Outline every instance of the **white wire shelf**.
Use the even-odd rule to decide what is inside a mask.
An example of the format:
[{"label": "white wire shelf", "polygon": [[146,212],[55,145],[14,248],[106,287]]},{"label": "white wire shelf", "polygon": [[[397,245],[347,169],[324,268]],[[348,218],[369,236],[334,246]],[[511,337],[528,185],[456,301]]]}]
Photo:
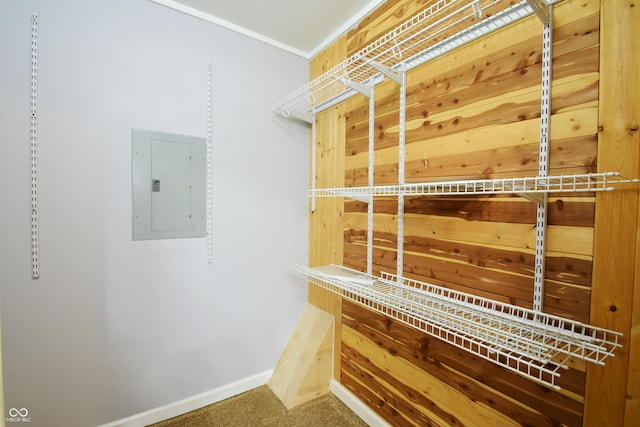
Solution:
[{"label": "white wire shelf", "polygon": [[506,178],[494,179],[447,181],[364,187],[329,188],[309,190],[309,195],[313,197],[348,197],[353,199],[367,202],[376,196],[389,196],[454,195],[505,194],[519,194],[524,196],[528,194],[613,191],[616,184],[635,183],[640,182],[640,179],[631,179],[623,177],[617,172],[595,173],[537,177]]},{"label": "white wire shelf", "polygon": [[274,114],[289,117],[308,118],[359,93],[353,86],[360,85],[372,87],[384,80],[384,76],[403,71],[407,71],[467,43],[534,13],[534,10],[526,0],[513,4],[512,0],[440,0],[378,39],[347,59],[283,99],[274,106]]},{"label": "white wire shelf", "polygon": [[556,379],[572,357],[601,365],[620,347],[621,333],[546,314],[429,284],[384,273],[379,278],[343,266],[331,265],[311,268],[294,264],[293,269],[308,276],[310,282],[357,303],[364,305],[374,310],[524,376],[557,389]]}]

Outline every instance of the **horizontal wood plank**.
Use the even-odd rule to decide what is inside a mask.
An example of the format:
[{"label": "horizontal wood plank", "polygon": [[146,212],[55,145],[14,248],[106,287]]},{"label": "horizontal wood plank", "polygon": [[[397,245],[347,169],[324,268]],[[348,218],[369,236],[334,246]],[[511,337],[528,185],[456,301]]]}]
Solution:
[{"label": "horizontal wood plank", "polygon": [[[379,378],[393,384],[383,366],[376,365],[375,360],[400,359],[450,387],[474,402],[480,402],[498,412],[509,415],[511,419],[523,425],[553,425],[558,422],[576,426],[581,425],[582,403],[533,383],[512,372],[476,357],[438,339],[420,332],[378,313],[373,312],[351,302],[345,302],[343,313],[344,341],[343,346],[344,358],[356,361],[350,367],[352,376],[359,366],[372,376],[371,381],[375,381]],[[414,383],[418,393],[423,387]],[[381,353],[375,357],[370,357],[372,352]]]}]

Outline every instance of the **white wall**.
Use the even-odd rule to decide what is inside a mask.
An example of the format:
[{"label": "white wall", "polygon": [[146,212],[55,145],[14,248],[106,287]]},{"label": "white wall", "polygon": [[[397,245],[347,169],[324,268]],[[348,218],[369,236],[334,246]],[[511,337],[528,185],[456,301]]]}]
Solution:
[{"label": "white wall", "polygon": [[[306,302],[305,279],[290,272],[290,262],[307,262],[307,215],[308,127],[272,118],[271,105],[306,81],[309,64],[302,58],[145,0],[4,0],[0,5],[0,268],[5,407],[28,408],[32,426],[91,426],[126,417],[272,369]],[[131,127],[206,136],[206,63],[213,63],[214,263],[207,264],[205,238],[133,242],[131,238]],[[30,266],[29,100],[31,12],[39,13],[39,155],[41,279],[32,281]]]}]

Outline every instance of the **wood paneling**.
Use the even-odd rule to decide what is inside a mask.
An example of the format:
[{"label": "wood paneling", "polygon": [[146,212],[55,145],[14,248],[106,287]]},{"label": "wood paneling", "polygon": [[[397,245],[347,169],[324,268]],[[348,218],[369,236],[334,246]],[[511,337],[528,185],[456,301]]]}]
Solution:
[{"label": "wood paneling", "polygon": [[357,395],[361,395],[375,403],[374,409],[394,425],[429,425],[429,419],[436,425],[442,420],[448,425],[559,425],[580,426],[582,417],[582,403],[573,397],[583,393],[584,373],[571,369],[563,375],[563,387],[576,395],[570,396],[549,390],[510,371],[492,364],[442,341],[424,334],[399,322],[345,300],[343,307],[343,373],[341,381]]},{"label": "wood paneling", "polygon": [[[339,187],[344,185],[344,146],[345,142],[344,113],[345,105],[341,104],[326,111],[316,117],[317,128],[316,133],[316,176],[311,176],[310,180],[315,180],[318,188],[329,187]],[[343,212],[342,199],[316,199],[316,211],[309,211],[309,265],[314,266],[334,263],[340,265],[343,261],[343,247],[342,242],[343,226],[342,222]],[[309,283],[308,302],[333,315],[336,323],[336,330],[334,340],[334,374],[337,378],[340,369],[341,321],[341,297]],[[313,59],[310,66],[312,79],[324,73],[343,60],[346,54],[346,38],[342,37],[331,46]]]},{"label": "wood paneling", "polygon": [[[538,168],[541,61],[541,27],[534,17],[413,70],[408,74],[407,112],[406,181],[411,182],[444,179],[466,179],[537,175]],[[535,243],[535,205],[518,197],[469,197],[407,198],[405,203],[404,272],[410,277],[531,308],[532,298]],[[599,31],[598,3],[593,1],[564,3],[556,7],[554,47],[550,157],[550,174],[595,172],[597,166]],[[571,194],[551,198],[547,236],[547,262],[544,304],[547,312],[588,322],[593,248],[594,194]],[[376,89],[376,130],[374,180],[376,184],[397,184],[398,92],[394,83],[384,83]],[[345,157],[345,186],[365,186],[367,181],[369,106],[361,97],[347,102]],[[376,199],[374,203],[374,271],[395,271],[397,236],[397,202],[392,199]],[[366,269],[366,207],[359,202],[346,201],[344,217],[345,237],[344,264],[362,270]],[[370,18],[379,33],[379,19],[405,9],[394,3]]]},{"label": "wood paneling", "polygon": [[[316,289],[310,290],[310,300],[332,312],[341,325],[341,349],[336,350],[336,372],[342,383],[393,425],[583,425],[598,425],[622,425],[622,421],[639,418],[638,362],[629,363],[629,354],[640,354],[639,316],[631,317],[632,304],[639,305],[638,248],[640,244],[638,186],[605,193],[550,194],[549,203],[543,311],[584,322],[593,322],[625,333],[622,351],[603,368],[573,361],[559,379],[560,391],[544,387],[390,319]],[[407,74],[406,182],[532,176],[538,174],[542,24],[534,15],[414,69]],[[640,146],[637,116],[640,42],[637,4],[620,0],[564,0],[555,6],[549,174],[567,174],[614,170],[637,178]],[[532,308],[536,206],[518,196],[407,197],[405,203],[404,276],[525,307]],[[369,102],[358,95],[318,117],[318,187],[367,186]],[[366,272],[367,205],[353,200],[318,199],[318,210],[311,214],[310,266],[337,262]],[[432,0],[389,0],[312,63],[312,78],[357,51],[428,6]],[[375,185],[398,182],[399,92],[396,84],[388,80],[375,88]],[[397,200],[391,197],[374,199],[373,270],[395,272],[397,255]],[[608,4],[601,16],[600,2]]]},{"label": "wood paneling", "polygon": [[[627,383],[625,407],[625,427],[632,427],[636,420],[640,419],[640,267],[638,264],[638,252],[640,249],[640,215],[639,213],[636,228],[637,232],[636,239],[636,261],[632,308],[631,329],[629,335],[629,362],[627,378]],[[640,212],[640,197],[638,197],[638,212]],[[612,390],[613,394],[620,391]]]},{"label": "wood paneling", "polygon": [[[637,424],[640,417],[638,398],[640,375],[638,371],[638,317],[631,314],[639,309],[633,303],[638,301],[640,256],[638,244],[638,186],[630,186],[620,191],[598,195],[596,199],[594,254],[596,261],[594,265],[591,306],[591,320],[593,324],[624,332],[623,346],[616,357],[603,366],[589,366],[587,372],[587,393],[585,403],[585,426],[604,425],[629,426]],[[638,109],[640,102],[640,6],[628,1],[607,1],[601,0],[601,44],[598,168],[602,170],[614,169],[629,177],[640,177],[640,115]],[[636,358],[630,363],[632,352]]]}]

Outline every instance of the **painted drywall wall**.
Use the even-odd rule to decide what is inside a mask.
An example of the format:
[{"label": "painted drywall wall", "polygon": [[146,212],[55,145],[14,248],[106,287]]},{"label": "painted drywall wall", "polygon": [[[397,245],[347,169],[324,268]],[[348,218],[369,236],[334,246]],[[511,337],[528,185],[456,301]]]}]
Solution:
[{"label": "painted drywall wall", "polygon": [[[307,230],[308,127],[272,118],[271,105],[307,80],[308,65],[305,59],[145,0],[82,1],[8,0],[0,5],[0,241],[3,357],[6,407],[28,408],[32,426],[84,426],[101,424],[148,410],[272,369],[307,300],[305,280],[289,272],[291,262],[306,263]],[[206,137],[206,67],[210,61],[213,69],[213,264],[207,264],[206,239],[180,239],[133,242],[131,238],[131,129],[135,127]],[[31,280],[30,243],[29,119],[31,12],[39,15],[38,69],[40,280]]]}]

